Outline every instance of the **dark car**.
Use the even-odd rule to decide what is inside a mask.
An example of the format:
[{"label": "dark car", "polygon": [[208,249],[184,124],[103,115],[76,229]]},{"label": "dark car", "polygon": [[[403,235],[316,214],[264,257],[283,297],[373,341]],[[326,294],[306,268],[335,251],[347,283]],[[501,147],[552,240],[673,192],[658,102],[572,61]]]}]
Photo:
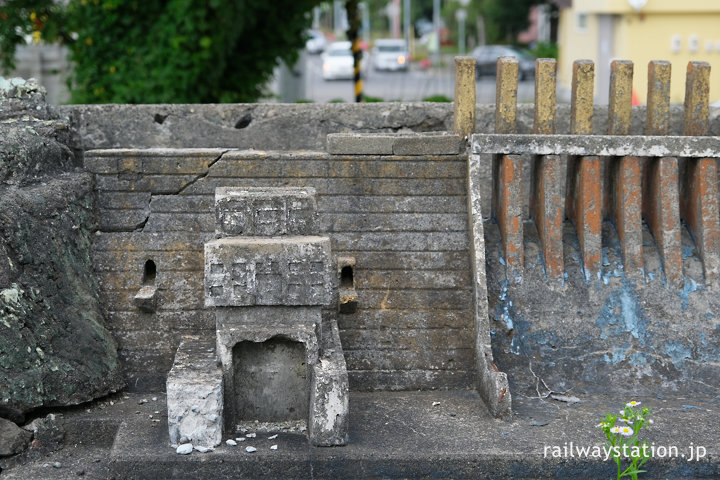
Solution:
[{"label": "dark car", "polygon": [[473,50],[472,55],[475,59],[477,64],[476,70],[476,74],[478,78],[484,75],[490,75],[494,76],[496,74],[497,58],[504,56],[511,56],[517,58],[519,65],[519,78],[521,81],[534,77],[535,67],[535,58],[528,53],[511,46],[503,45],[488,45],[478,47]]}]

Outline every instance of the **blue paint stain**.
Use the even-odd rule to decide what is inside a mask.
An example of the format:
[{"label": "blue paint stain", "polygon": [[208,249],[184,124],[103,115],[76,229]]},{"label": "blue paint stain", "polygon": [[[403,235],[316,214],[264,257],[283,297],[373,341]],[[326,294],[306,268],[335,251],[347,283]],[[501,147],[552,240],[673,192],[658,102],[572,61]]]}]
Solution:
[{"label": "blue paint stain", "polygon": [[638,353],[633,353],[630,357],[629,363],[636,367],[641,367],[647,365],[650,361],[651,358],[646,354],[642,352],[636,352]]},{"label": "blue paint stain", "polygon": [[685,345],[680,342],[673,340],[669,340],[664,347],[664,353],[668,355],[674,366],[679,369],[684,366],[685,359],[692,359],[692,352],[691,347]]},{"label": "blue paint stain", "polygon": [[625,351],[618,348],[611,350],[612,359],[608,354],[604,354],[604,359],[606,363],[615,365],[625,360],[626,356]]},{"label": "blue paint stain", "polygon": [[714,314],[713,314],[709,312],[705,313],[705,318],[708,320],[715,318]]},{"label": "blue paint stain", "polygon": [[609,251],[608,247],[602,247],[602,265],[605,266],[610,266],[609,255]]},{"label": "blue paint stain", "polygon": [[512,339],[510,345],[510,352],[516,355],[520,355],[525,348],[525,343],[524,338],[525,334],[530,328],[528,322],[520,315],[517,312],[513,305],[513,301],[508,298],[508,281],[503,281],[498,303],[495,308],[494,317],[494,321],[502,321],[506,326],[507,332],[512,332]]},{"label": "blue paint stain", "polygon": [[649,322],[645,317],[636,295],[632,290],[628,283],[624,283],[621,288],[609,294],[599,316],[596,320],[596,326],[601,329],[601,339],[608,339],[610,335],[615,336],[620,336],[626,333],[630,333],[634,338],[639,340],[641,344],[645,344],[646,336],[646,329]]},{"label": "blue paint stain", "polygon": [[683,247],[682,248],[682,256],[683,260],[695,256],[695,250],[693,247],[685,246]]},{"label": "blue paint stain", "polygon": [[699,408],[699,407],[692,405],[683,405],[683,408],[688,409],[695,409]]},{"label": "blue paint stain", "polygon": [[683,290],[677,294],[681,297],[682,302],[681,307],[684,312],[687,308],[689,303],[689,298],[690,294],[696,291],[701,290],[705,290],[705,288],[697,284],[694,279],[685,277],[684,282]]}]

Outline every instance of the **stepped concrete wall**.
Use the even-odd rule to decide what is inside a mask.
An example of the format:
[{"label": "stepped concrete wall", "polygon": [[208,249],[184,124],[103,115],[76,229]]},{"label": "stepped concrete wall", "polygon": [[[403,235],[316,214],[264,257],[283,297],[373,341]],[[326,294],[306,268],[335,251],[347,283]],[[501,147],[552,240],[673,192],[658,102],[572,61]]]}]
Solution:
[{"label": "stepped concrete wall", "polygon": [[[210,149],[178,150],[100,150],[85,152],[85,167],[95,175],[100,228],[94,239],[94,263],[107,303],[109,324],[117,340],[130,387],[143,390],[161,388],[182,334],[193,333],[215,335],[214,315],[203,307],[203,243],[215,237],[214,194],[216,186],[293,186],[316,188],[319,213],[316,230],[330,236],[334,254],[355,257],[354,277],[358,296],[358,312],[337,315],[352,388],[361,389],[471,388],[473,380],[474,342],[466,192],[466,155],[370,156],[331,155],[321,152],[271,152]],[[145,313],[136,307],[133,298],[143,283],[144,266],[149,259],[155,263],[159,299],[156,313]]]}]

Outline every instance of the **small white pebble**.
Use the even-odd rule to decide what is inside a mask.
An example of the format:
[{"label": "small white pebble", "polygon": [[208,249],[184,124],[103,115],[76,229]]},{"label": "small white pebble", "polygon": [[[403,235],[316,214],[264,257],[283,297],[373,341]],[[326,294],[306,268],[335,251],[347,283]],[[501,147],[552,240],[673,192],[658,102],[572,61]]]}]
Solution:
[{"label": "small white pebble", "polygon": [[152,397],[152,401],[157,401],[157,397]]},{"label": "small white pebble", "polygon": [[257,450],[255,447],[249,446],[245,448],[246,452],[251,453],[256,452]]},{"label": "small white pebble", "polygon": [[272,440],[277,438],[279,436],[276,434],[274,435],[273,435],[269,437],[268,436],[268,440]]},{"label": "small white pebble", "polygon": [[230,446],[237,446],[237,442],[235,440],[229,439],[227,441],[226,439],[226,444]]},{"label": "small white pebble", "polygon": [[152,419],[153,417],[153,415],[148,415],[148,418]]},{"label": "small white pebble", "polygon": [[206,453],[212,451],[214,451],[214,448],[210,447],[200,446],[195,446],[194,449],[199,452],[202,453]]},{"label": "small white pebble", "polygon": [[193,449],[193,445],[191,443],[188,443],[177,446],[176,453],[182,455],[186,455],[191,453]]},{"label": "small white pebble", "polygon": [[270,448],[270,450],[277,450],[278,445],[276,443],[274,446],[273,444]]},{"label": "small white pebble", "polygon": [[438,401],[434,402],[433,401],[432,406],[439,406],[440,404],[440,402],[436,402]]},{"label": "small white pebble", "polygon": [[239,437],[234,439],[238,442],[243,442],[247,439],[243,437]]},{"label": "small white pebble", "polygon": [[249,433],[245,435],[247,438],[254,438],[256,437],[256,433]]},{"label": "small white pebble", "polygon": [[161,412],[157,411],[154,411],[154,414],[158,414]]},{"label": "small white pebble", "polygon": [[59,462],[55,462],[51,465],[55,468],[61,468],[62,466],[63,465]]}]

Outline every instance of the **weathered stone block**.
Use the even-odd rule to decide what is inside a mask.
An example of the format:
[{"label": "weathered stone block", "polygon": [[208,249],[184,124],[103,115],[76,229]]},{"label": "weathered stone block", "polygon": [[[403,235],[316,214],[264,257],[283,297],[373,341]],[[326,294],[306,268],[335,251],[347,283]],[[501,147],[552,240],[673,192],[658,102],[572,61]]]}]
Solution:
[{"label": "weathered stone block", "polygon": [[393,155],[456,155],[460,153],[460,146],[461,140],[460,136],[446,133],[445,132],[437,133],[427,133],[397,136],[393,144]]},{"label": "weathered stone block", "polygon": [[327,305],[331,302],[330,261],[331,255],[330,242],[327,237],[304,236],[265,239],[232,237],[205,243],[205,306],[296,305]]},{"label": "weathered stone block", "polygon": [[135,305],[142,311],[147,313],[151,313],[156,311],[157,307],[157,288],[154,286],[147,285],[140,288],[140,289],[134,298]]},{"label": "weathered stone block", "polygon": [[423,133],[399,133],[377,134],[360,133],[348,134],[328,134],[327,139],[327,151],[331,154],[376,155],[457,155],[460,150],[460,136],[445,132],[427,132]]},{"label": "weathered stone block", "polygon": [[340,353],[327,358],[323,358],[314,366],[310,391],[311,398],[310,403],[312,410],[308,427],[310,439],[313,445],[320,446],[332,446],[345,445],[348,440],[349,394],[349,385],[345,361]]},{"label": "weathered stone block", "polygon": [[219,187],[216,191],[215,204],[217,233],[226,236],[244,235],[251,236],[307,235],[314,233],[316,202],[316,192],[314,188],[280,187],[233,188]]},{"label": "weathered stone block", "polygon": [[168,424],[170,440],[173,445],[190,442],[195,446],[213,447],[219,445],[222,440],[223,395],[222,372],[217,364],[213,342],[195,337],[185,337],[178,348],[173,366],[168,375],[167,385]]},{"label": "weathered stone block", "polygon": [[331,154],[388,155],[393,154],[393,145],[396,138],[389,134],[327,134],[327,152]]}]

